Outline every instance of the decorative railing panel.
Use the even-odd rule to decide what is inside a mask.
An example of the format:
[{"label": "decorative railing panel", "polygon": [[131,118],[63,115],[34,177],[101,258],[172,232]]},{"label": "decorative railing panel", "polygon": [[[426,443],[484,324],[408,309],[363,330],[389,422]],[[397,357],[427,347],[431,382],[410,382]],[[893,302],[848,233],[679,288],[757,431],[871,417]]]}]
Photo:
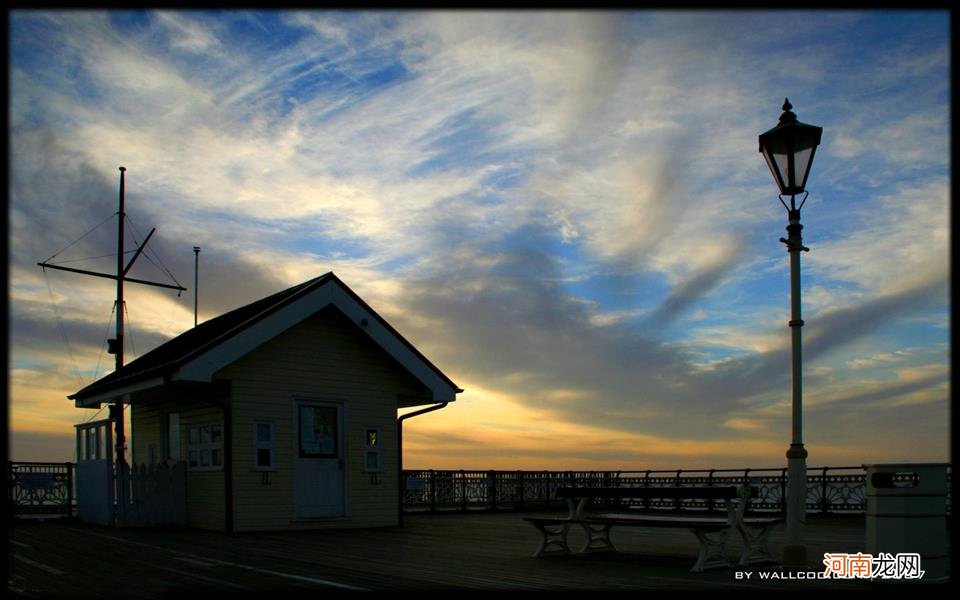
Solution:
[{"label": "decorative railing panel", "polygon": [[70,463],[16,462],[9,461],[8,466],[8,483],[10,515],[36,514],[47,515],[72,515],[75,506],[74,481],[74,465]]},{"label": "decorative railing panel", "polygon": [[[591,487],[648,487],[737,485],[747,482],[759,488],[758,497],[752,499],[748,508],[750,512],[785,512],[787,469],[776,469],[741,469],[614,471],[458,471],[443,470],[404,471],[403,507],[405,511],[494,510],[534,510],[563,507],[563,502],[556,499],[556,488],[568,486]],[[865,473],[863,467],[816,467],[807,470],[807,512],[827,515],[864,513],[866,504],[865,491]],[[634,506],[652,510],[678,510],[719,512],[723,510],[723,502],[704,500],[682,500],[649,498],[641,501],[620,501],[619,506]],[[947,511],[952,511],[948,484]],[[951,475],[948,467],[948,482]]]}]

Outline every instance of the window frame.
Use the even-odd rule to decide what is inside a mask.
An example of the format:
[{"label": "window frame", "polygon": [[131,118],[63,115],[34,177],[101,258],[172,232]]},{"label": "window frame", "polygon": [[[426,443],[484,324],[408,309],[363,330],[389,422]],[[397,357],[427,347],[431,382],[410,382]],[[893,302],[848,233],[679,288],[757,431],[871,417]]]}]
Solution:
[{"label": "window frame", "polygon": [[[383,441],[382,428],[374,426],[365,426],[363,429],[363,473],[383,473]],[[372,453],[376,456],[376,466],[371,468],[369,464],[368,459]],[[375,433],[376,444],[371,446],[369,442],[371,432]]]},{"label": "window frame", "polygon": [[[311,459],[344,460],[342,445],[343,414],[341,406],[337,404],[317,403],[305,401],[297,404],[297,443],[297,454],[299,458]],[[332,433],[332,448],[329,452],[320,450],[314,451],[304,449],[305,442],[303,432],[305,423],[304,416],[304,410],[318,410],[333,410]]]},{"label": "window frame", "polygon": [[164,435],[162,440],[162,452],[164,461],[170,460],[174,463],[188,460],[184,454],[185,446],[183,442],[183,437],[184,427],[182,421],[182,416],[180,411],[169,411],[163,413],[163,423]]},{"label": "window frame", "polygon": [[[252,430],[252,455],[251,470],[260,472],[269,471],[276,471],[276,433],[275,422],[262,419],[254,419]],[[265,466],[259,464],[259,450],[267,448],[270,452],[270,464]],[[259,438],[259,426],[264,425],[269,427],[270,436],[268,442],[261,442]]]},{"label": "window frame", "polygon": [[[188,471],[221,471],[224,467],[223,440],[224,432],[223,421],[188,423],[185,428],[186,432],[186,462]],[[199,458],[196,465],[192,465],[191,452],[198,452],[202,454],[205,450],[210,452],[210,464],[204,466]],[[213,442],[213,432],[215,427],[220,429],[220,438],[218,442]],[[213,464],[214,450],[219,450],[220,464]],[[203,430],[209,428],[209,441],[203,441]],[[194,430],[198,430],[197,437],[198,441],[194,443],[192,434]]]}]

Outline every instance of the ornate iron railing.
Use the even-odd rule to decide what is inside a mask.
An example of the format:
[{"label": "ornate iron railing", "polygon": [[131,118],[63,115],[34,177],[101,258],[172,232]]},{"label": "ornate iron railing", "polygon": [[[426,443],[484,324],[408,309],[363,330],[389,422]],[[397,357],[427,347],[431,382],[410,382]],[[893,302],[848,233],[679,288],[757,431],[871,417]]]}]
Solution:
[{"label": "ornate iron railing", "polygon": [[[747,482],[759,488],[758,497],[750,501],[749,512],[785,512],[787,468],[773,469],[650,470],[646,471],[476,471],[454,470],[404,470],[403,475],[403,506],[405,511],[534,510],[560,508],[565,505],[555,497],[556,488],[569,486],[590,487],[643,487],[736,485]],[[863,467],[819,467],[807,469],[807,512],[827,515],[864,513],[866,504],[865,491],[865,473]],[[649,499],[634,503],[647,509],[678,510],[723,511],[722,503],[706,500],[665,500]],[[949,515],[951,500],[949,490],[950,467],[948,467],[947,511]]]},{"label": "ornate iron railing", "polygon": [[72,515],[75,507],[74,480],[74,463],[15,462],[8,461],[8,471],[9,515],[33,514],[50,515]]}]

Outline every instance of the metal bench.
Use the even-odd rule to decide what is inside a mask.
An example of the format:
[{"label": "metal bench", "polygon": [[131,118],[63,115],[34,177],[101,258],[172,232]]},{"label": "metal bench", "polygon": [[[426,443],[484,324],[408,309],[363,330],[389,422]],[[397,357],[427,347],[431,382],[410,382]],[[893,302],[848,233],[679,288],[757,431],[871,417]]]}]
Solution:
[{"label": "metal bench", "polygon": [[[525,517],[541,534],[541,542],[533,557],[572,553],[566,541],[570,525],[579,524],[586,534],[586,541],[580,553],[617,551],[610,538],[611,527],[619,526],[686,528],[693,532],[700,543],[698,557],[691,571],[698,572],[711,568],[733,566],[727,557],[728,538],[732,529],[737,531],[743,541],[743,549],[738,564],[742,566],[759,562],[775,561],[767,546],[767,536],[771,527],[784,520],[780,518],[744,518],[748,499],[758,496],[758,488],[749,486],[727,487],[651,487],[619,488],[559,488],[555,496],[566,499],[569,511],[565,517]],[[726,518],[652,514],[633,511],[614,513],[586,514],[586,507],[593,499],[708,499],[724,501],[727,514]]]}]

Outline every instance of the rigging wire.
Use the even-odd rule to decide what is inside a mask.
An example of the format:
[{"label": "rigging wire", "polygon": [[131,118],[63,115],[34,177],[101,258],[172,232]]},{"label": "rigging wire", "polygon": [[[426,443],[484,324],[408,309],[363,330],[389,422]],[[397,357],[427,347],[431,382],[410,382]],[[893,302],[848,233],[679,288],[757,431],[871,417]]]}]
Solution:
[{"label": "rigging wire", "polygon": [[54,312],[62,338],[65,344],[67,352],[72,364],[74,372],[80,383],[81,388],[85,385],[83,378],[81,377],[79,368],[67,336],[62,317],[57,306],[52,290],[48,275],[44,269],[44,277],[50,298],[50,302]]},{"label": "rigging wire", "polygon": [[95,413],[84,421],[84,423],[87,423],[92,421],[98,417],[108,405],[101,405],[101,408]]},{"label": "rigging wire", "polygon": [[89,230],[78,238],[63,248],[52,255],[44,262],[48,262],[64,251],[68,249],[79,242],[95,230],[104,224],[115,216],[119,214],[119,211],[113,213],[108,217]]},{"label": "rigging wire", "polygon": [[[159,269],[163,271],[177,285],[182,287],[182,286],[172,273],[166,266],[160,258],[154,253],[152,248],[145,248],[142,254],[150,262]],[[143,235],[129,216],[127,216],[126,222],[131,226],[135,241],[139,247],[140,243],[137,239],[136,233],[143,237]],[[154,254],[156,261],[151,258],[150,254]]]},{"label": "rigging wire", "polygon": [[[77,244],[93,232],[109,221],[115,216],[119,216],[122,226],[129,226],[133,238],[139,249],[141,245],[138,236],[143,237],[139,230],[127,214],[121,215],[120,211],[116,211],[63,248],[51,255],[45,262],[49,263],[60,254]],[[44,268],[44,276],[53,309],[56,316],[61,334],[74,368],[74,373],[80,382],[81,388],[85,385],[71,348],[61,316],[54,298],[48,275]],[[162,271],[177,285],[182,287],[170,270],[152,249],[144,248],[142,254],[155,266]],[[104,343],[101,347],[92,381],[96,381],[109,333],[109,328],[114,319],[118,304],[114,302],[104,336]],[[64,264],[117,256],[117,252],[98,256],[65,260],[55,264]],[[133,330],[129,316],[129,312],[124,301],[122,309],[126,315],[130,334],[131,345],[135,358],[137,354],[133,337]],[[102,406],[97,412],[87,418],[84,422],[89,422],[98,417],[103,411],[106,406]],[[123,255],[134,253],[136,250],[121,251]],[[155,260],[149,254],[154,254]]]},{"label": "rigging wire", "polygon": [[[105,329],[104,338],[104,344],[101,345],[100,353],[98,357],[97,364],[94,373],[93,381],[96,381],[102,357],[103,357],[103,352],[107,342],[107,337],[109,334],[109,328],[113,321],[116,307],[116,302],[114,301],[112,310]],[[89,422],[96,418],[103,410],[105,406],[101,406],[100,410],[85,420],[84,423]]]},{"label": "rigging wire", "polygon": [[[144,237],[128,215],[122,215],[116,211],[66,246],[53,254],[45,262],[49,263],[60,254],[77,244],[93,232],[115,216],[119,216],[124,225],[129,227],[133,238],[139,248],[141,244],[137,236]],[[78,367],[64,327],[63,321],[54,298],[48,275],[44,268],[44,276],[53,309],[56,316],[61,334],[74,368],[74,372],[82,387],[86,385]],[[152,249],[144,248],[142,254],[155,266],[162,271],[177,285],[182,287],[170,270]],[[92,381],[96,381],[99,374],[99,370],[109,333],[109,328],[114,319],[118,304],[114,302],[104,335],[104,343],[101,347]],[[126,316],[130,334],[131,345],[135,358],[137,355],[133,334],[132,322],[130,323],[129,312],[124,301],[122,308]],[[117,256],[117,252],[98,256],[66,260],[54,264],[64,264]],[[97,412],[85,419],[85,423],[97,418],[103,411],[106,406],[102,406]],[[125,250],[124,255],[136,252],[136,250]],[[156,261],[150,256],[151,252],[155,256]]]},{"label": "rigging wire", "polygon": [[[116,253],[111,253],[98,256],[93,256],[89,257],[66,260],[62,260],[52,264],[49,260],[44,262],[51,264],[59,265],[80,262],[90,260],[95,260],[103,258],[112,257],[116,257]],[[124,252],[124,254],[132,254],[135,250],[129,250]]]},{"label": "rigging wire", "polygon": [[116,301],[114,301],[109,318],[105,327],[105,332],[103,338],[103,342],[101,345],[100,352],[98,356],[97,364],[94,373],[94,380],[95,382],[99,374],[99,369],[105,348],[108,346],[108,341],[109,329],[114,320],[114,318],[116,307]]},{"label": "rigging wire", "polygon": [[138,357],[135,345],[133,334],[132,321],[130,320],[128,307],[126,302],[124,300],[123,305],[123,310],[125,315],[125,319],[124,323],[129,333],[131,348],[135,359]]}]

